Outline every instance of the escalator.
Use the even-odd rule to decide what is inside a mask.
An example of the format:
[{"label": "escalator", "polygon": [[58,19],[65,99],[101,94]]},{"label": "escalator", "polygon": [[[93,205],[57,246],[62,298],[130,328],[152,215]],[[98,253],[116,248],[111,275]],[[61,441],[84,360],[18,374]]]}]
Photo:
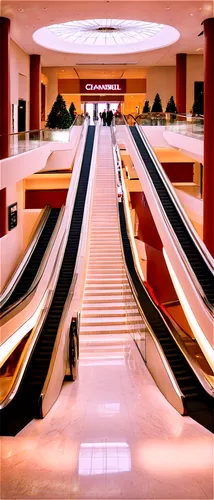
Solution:
[{"label": "escalator", "polygon": [[48,245],[56,225],[60,211],[60,209],[52,208],[41,233],[30,257],[26,265],[15,286],[10,295],[6,299],[1,307],[1,311],[0,318],[7,314],[11,305],[15,304],[27,293],[31,286],[36,276]]},{"label": "escalator", "polygon": [[214,284],[213,275],[205,260],[196,245],[181,217],[172,198],[169,193],[157,169],[150,153],[136,127],[137,126],[131,126],[129,128],[139,151],[141,157],[149,174],[169,221],[178,239],[183,250],[194,273],[204,292],[204,299],[211,312],[214,306]]},{"label": "escalator", "polygon": [[80,175],[69,231],[67,242],[59,275],[53,298],[41,331],[26,369],[18,391],[14,397],[1,411],[1,435],[14,435],[18,432],[29,422],[35,417],[40,418],[40,395],[47,375],[57,333],[63,310],[68,294],[72,282],[81,231],[84,208],[90,170],[94,139],[95,130],[95,126],[89,126],[87,134]]},{"label": "escalator", "polygon": [[213,412],[214,408],[212,396],[207,393],[200,383],[178,346],[159,311],[145,287],[139,278],[135,268],[131,247],[127,231],[123,202],[119,204],[119,213],[121,233],[125,260],[129,273],[132,285],[139,302],[140,306],[147,321],[159,342],[167,360],[171,368],[183,395],[183,401],[185,410],[185,414],[187,414],[213,433]]}]

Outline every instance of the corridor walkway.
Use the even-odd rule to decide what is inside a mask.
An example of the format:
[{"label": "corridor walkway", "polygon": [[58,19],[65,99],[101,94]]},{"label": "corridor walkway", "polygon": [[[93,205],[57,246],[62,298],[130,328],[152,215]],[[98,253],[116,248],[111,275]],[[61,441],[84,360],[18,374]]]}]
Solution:
[{"label": "corridor walkway", "polygon": [[37,499],[94,499],[157,499],[165,500],[213,499],[212,482],[213,439],[209,432],[188,417],[181,417],[168,403],[157,388],[146,368],[137,348],[128,334],[81,336],[79,376],[75,383],[66,382],[57,402],[44,420],[34,420],[15,437],[3,437],[1,454],[2,480],[1,499],[17,499],[22,500]]}]

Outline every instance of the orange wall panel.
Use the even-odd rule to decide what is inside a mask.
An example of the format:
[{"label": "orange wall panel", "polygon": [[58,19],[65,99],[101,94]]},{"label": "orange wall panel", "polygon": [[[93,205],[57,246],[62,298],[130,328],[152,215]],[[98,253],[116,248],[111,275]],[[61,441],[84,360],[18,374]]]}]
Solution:
[{"label": "orange wall panel", "polygon": [[126,93],[137,93],[141,94],[142,93],[146,93],[146,80],[145,78],[143,79],[127,79],[126,82]]},{"label": "orange wall panel", "polygon": [[74,79],[58,79],[58,93],[63,94],[75,94],[75,93],[79,94],[80,92],[80,80]]}]

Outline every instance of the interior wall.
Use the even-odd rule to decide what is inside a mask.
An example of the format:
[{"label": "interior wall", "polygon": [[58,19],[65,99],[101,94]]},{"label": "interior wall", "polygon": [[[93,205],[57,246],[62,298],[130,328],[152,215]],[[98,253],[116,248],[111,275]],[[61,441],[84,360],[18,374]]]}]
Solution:
[{"label": "interior wall", "polygon": [[135,210],[138,221],[137,234],[138,238],[145,243],[145,247],[147,259],[147,280],[149,284],[153,289],[156,296],[159,302],[164,302],[178,299],[166,265],[162,251],[163,245],[156,227],[150,210],[144,192],[131,192],[130,194],[132,207]]},{"label": "interior wall", "polygon": [[23,248],[25,249],[27,246],[31,238],[32,233],[34,232],[38,223],[38,219],[41,211],[41,209],[30,209],[28,210],[24,210],[23,213]]},{"label": "interior wall", "polygon": [[204,81],[204,68],[203,55],[187,55],[187,71],[186,104],[186,108],[187,114],[192,108],[192,106],[194,102],[194,82],[197,81]]},{"label": "interior wall", "polygon": [[47,78],[46,85],[46,119],[56,99],[58,92],[58,85],[57,68],[55,67],[46,67],[42,68],[42,74]]},{"label": "interior wall", "polygon": [[[130,113],[131,114],[142,113],[143,108],[145,100],[146,100],[146,93],[142,94],[133,94],[135,95],[125,94],[124,97],[124,113],[126,114]],[[139,111],[138,112],[137,106],[139,107]]]},{"label": "interior wall", "polygon": [[81,113],[81,96],[78,94],[62,94],[63,97],[66,102],[67,109],[69,109],[71,103],[73,102],[75,106],[76,110],[77,113]]},{"label": "interior wall", "polygon": [[[10,76],[11,98],[11,108],[13,104],[18,106],[18,100],[23,98],[26,102],[26,129],[29,130],[29,118],[30,96],[30,56],[25,52],[11,39],[10,47],[11,51],[10,62]],[[14,123],[14,130],[18,130],[18,123]],[[18,121],[18,115],[14,118]],[[11,123],[11,133],[12,131],[12,121]]]},{"label": "interior wall", "polygon": [[8,185],[6,192],[6,201],[7,209],[8,211],[8,206],[16,202],[17,202],[18,214],[17,222],[17,226],[6,234],[0,241],[1,267],[1,272],[0,281],[1,289],[4,287],[8,280],[8,279],[15,269],[18,262],[23,251],[23,204],[24,200],[23,191],[23,181],[20,181],[15,184]]},{"label": "interior wall", "polygon": [[147,98],[150,102],[150,106],[152,106],[156,93],[160,93],[159,94],[161,98],[164,112],[169,98],[173,95],[175,99],[176,93],[176,70],[175,66],[169,67],[156,66],[148,68],[147,85]]}]

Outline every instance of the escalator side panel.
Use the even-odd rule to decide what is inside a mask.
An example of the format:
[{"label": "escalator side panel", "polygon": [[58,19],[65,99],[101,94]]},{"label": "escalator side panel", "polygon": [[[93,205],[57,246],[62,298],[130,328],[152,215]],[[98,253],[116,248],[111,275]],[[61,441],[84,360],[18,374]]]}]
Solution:
[{"label": "escalator side panel", "polygon": [[157,170],[152,158],[135,126],[129,127],[142,159],[149,174],[165,212],[174,231],[195,275],[203,290],[205,295],[212,306],[214,305],[214,282],[212,272],[211,272],[195,244],[183,222],[169,193]]},{"label": "escalator side panel", "polygon": [[60,211],[60,209],[51,209],[51,211],[44,227],[39,238],[36,246],[16,286],[7,301],[2,308],[1,311],[2,312],[8,307],[13,304],[20,299],[26,294],[32,283],[38,271],[45,252],[56,225],[57,221]]},{"label": "escalator side panel", "polygon": [[51,305],[46,320],[36,345],[19,391],[15,398],[12,401],[2,412],[2,424],[1,431],[2,435],[14,435],[36,416],[39,416],[39,399],[45,381],[49,366],[55,341],[65,302],[72,282],[81,231],[84,208],[89,176],[91,163],[95,130],[95,127],[89,125],[86,141],[79,180],[69,232],[68,238],[58,280]]},{"label": "escalator side panel", "polygon": [[137,274],[135,267],[129,238],[127,232],[125,216],[123,202],[118,203],[119,209],[120,226],[125,260],[138,300],[147,320],[158,340],[180,388],[184,396],[184,403],[187,413],[209,430],[213,432],[213,398],[207,394],[201,385],[178,346],[162,318],[158,310],[154,305]]}]

